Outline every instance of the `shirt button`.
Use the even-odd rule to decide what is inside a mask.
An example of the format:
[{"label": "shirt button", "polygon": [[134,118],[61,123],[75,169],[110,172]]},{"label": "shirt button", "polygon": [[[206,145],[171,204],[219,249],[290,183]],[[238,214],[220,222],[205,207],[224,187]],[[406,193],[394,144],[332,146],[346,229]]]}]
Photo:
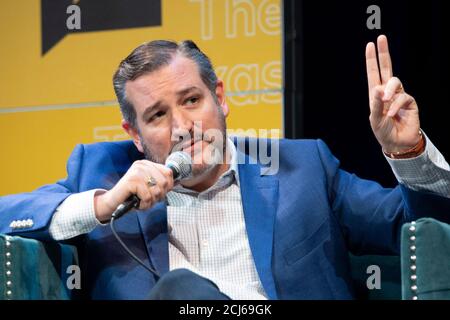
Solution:
[{"label": "shirt button", "polygon": [[208,241],[206,240],[202,240],[202,244],[204,247],[208,246]]}]

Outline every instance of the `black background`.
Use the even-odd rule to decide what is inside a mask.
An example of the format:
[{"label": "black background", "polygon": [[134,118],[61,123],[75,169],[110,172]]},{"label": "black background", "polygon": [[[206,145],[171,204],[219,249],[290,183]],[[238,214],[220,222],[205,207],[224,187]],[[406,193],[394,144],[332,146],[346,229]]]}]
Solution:
[{"label": "black background", "polygon": [[[403,0],[389,1],[312,1],[284,0],[285,28],[284,32],[285,64],[285,136],[289,138],[321,138],[327,143],[336,157],[340,159],[343,168],[364,178],[375,180],[388,187],[396,185],[396,181],[370,128],[367,83],[364,52],[367,41],[375,41],[378,35],[385,33],[388,37],[395,76],[399,77],[403,83],[406,91],[418,101],[422,128],[445,157],[450,157],[449,125],[447,116],[450,72],[449,63],[450,56],[447,43],[450,39],[448,24],[449,4],[445,1],[410,1]],[[368,7],[374,4],[381,8],[381,30],[369,30],[365,24],[369,16],[366,12]]]},{"label": "black background", "polygon": [[71,33],[111,30],[149,26],[160,26],[162,23],[161,0],[108,0],[80,1],[76,3],[80,10],[80,19],[82,22],[82,26],[80,30],[68,30],[66,22],[73,13],[65,11],[72,4],[76,2],[72,0],[41,0],[41,18],[42,40],[42,55],[44,55],[63,38],[66,34]]}]

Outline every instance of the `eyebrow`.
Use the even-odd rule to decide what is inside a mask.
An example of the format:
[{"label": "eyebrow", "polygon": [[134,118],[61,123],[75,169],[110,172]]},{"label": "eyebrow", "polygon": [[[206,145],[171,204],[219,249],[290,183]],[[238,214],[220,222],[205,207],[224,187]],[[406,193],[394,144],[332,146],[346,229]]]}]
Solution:
[{"label": "eyebrow", "polygon": [[[201,89],[195,86],[192,86],[178,91],[177,90],[176,94],[178,97],[179,98],[184,96],[188,94],[193,91],[199,90]],[[158,101],[151,105],[146,108],[142,116],[142,118],[145,118],[147,114],[149,114],[153,110],[159,107],[164,103],[160,100],[158,100]]]},{"label": "eyebrow", "polygon": [[192,86],[178,91],[177,92],[176,94],[180,97],[185,95],[191,92],[192,91],[199,90],[201,89],[195,86]]}]

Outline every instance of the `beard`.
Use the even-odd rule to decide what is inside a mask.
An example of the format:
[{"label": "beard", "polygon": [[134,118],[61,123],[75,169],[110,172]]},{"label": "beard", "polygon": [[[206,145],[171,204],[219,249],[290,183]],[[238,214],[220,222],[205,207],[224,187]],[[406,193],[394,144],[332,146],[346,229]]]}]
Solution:
[{"label": "beard", "polygon": [[[226,148],[227,143],[226,124],[225,117],[221,109],[219,111],[219,128],[208,130],[204,134],[201,130],[199,134],[194,131],[184,136],[182,141],[173,142],[169,154],[177,151],[181,151],[184,143],[191,141],[195,141],[195,144],[202,144],[203,141],[207,142],[207,146],[203,148],[192,150],[191,154],[193,163],[191,176],[189,180],[201,177],[206,175],[217,166],[225,162]],[[144,153],[146,159],[155,163],[164,164],[167,156],[158,155],[152,148],[151,144],[146,143],[141,134],[140,131],[138,131]],[[208,133],[213,132],[213,134]]]}]

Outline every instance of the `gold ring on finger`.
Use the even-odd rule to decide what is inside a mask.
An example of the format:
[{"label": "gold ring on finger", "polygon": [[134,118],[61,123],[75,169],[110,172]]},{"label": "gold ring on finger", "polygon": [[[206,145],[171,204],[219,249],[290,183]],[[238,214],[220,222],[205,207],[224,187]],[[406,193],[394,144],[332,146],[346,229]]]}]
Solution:
[{"label": "gold ring on finger", "polygon": [[157,183],[156,179],[152,176],[150,176],[148,177],[146,182],[148,187],[152,187],[156,185]]}]

